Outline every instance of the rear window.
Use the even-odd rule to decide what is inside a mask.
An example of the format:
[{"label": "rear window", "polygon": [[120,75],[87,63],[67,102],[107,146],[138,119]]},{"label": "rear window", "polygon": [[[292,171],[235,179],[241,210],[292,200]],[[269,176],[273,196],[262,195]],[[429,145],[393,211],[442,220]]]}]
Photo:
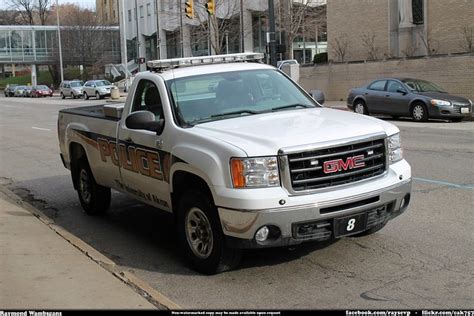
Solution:
[{"label": "rear window", "polygon": [[381,81],[377,81],[371,84],[371,85],[367,88],[371,90],[384,91],[386,82],[385,80],[379,80]]}]

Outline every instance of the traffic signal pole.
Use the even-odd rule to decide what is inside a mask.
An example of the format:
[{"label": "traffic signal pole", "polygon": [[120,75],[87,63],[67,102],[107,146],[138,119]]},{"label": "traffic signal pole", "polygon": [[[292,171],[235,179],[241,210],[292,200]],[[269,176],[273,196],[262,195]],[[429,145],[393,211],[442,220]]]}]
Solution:
[{"label": "traffic signal pole", "polygon": [[272,0],[268,0],[269,22],[269,26],[270,28],[268,36],[269,41],[268,46],[269,44],[270,64],[276,67],[277,63],[276,56],[276,29],[275,24],[274,5],[274,1]]}]

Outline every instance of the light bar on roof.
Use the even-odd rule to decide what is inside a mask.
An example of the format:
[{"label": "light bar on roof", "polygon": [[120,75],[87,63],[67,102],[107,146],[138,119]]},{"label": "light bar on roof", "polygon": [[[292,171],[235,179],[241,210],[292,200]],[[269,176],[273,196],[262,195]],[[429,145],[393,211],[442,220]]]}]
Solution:
[{"label": "light bar on roof", "polygon": [[178,67],[182,67],[199,65],[223,63],[234,62],[255,61],[259,61],[264,59],[264,53],[236,53],[238,54],[214,55],[210,56],[190,57],[183,58],[167,59],[148,61],[147,64],[148,67],[154,69],[162,69]]}]

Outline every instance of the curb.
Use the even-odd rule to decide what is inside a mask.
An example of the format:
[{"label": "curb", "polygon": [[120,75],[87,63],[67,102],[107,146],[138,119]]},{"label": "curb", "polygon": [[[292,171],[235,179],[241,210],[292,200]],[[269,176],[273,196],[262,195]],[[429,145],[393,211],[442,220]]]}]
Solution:
[{"label": "curb", "polygon": [[[168,310],[178,310],[183,308],[152,287],[145,281],[141,279],[129,272],[125,271],[119,271],[115,262],[114,262],[94,248],[79,238],[70,233],[63,228],[55,224],[53,220],[42,213],[32,205],[24,201],[12,191],[6,187],[4,181],[0,181],[0,192],[4,194],[10,201],[18,205],[29,212],[45,224],[52,230],[100,266],[113,275],[151,303],[158,308],[164,308]],[[4,178],[0,180],[6,180]]]}]

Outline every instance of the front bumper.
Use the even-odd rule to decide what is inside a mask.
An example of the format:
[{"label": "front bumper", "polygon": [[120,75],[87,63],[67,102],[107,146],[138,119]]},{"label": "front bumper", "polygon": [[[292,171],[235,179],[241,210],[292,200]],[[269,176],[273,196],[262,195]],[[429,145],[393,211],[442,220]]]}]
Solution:
[{"label": "front bumper", "polygon": [[[276,247],[294,245],[307,241],[322,241],[334,238],[335,219],[355,214],[367,213],[367,220],[365,230],[386,222],[403,213],[409,204],[412,183],[410,175],[390,185],[367,192],[344,197],[340,196],[331,200],[317,201],[321,194],[313,194],[313,203],[268,209],[254,210],[239,210],[222,207],[218,207],[222,228],[229,246],[239,248],[251,248]],[[264,243],[256,243],[255,232],[263,226],[270,227],[270,237]],[[301,234],[301,226],[313,228],[309,234]],[[376,182],[387,184],[387,178],[394,176],[389,173],[384,180],[373,179]],[[358,186],[365,186],[354,184],[354,188]]]},{"label": "front bumper", "polygon": [[467,104],[462,105],[444,106],[432,106],[429,110],[429,114],[430,118],[439,118],[443,119],[458,118],[471,117],[472,113],[472,106]]}]

